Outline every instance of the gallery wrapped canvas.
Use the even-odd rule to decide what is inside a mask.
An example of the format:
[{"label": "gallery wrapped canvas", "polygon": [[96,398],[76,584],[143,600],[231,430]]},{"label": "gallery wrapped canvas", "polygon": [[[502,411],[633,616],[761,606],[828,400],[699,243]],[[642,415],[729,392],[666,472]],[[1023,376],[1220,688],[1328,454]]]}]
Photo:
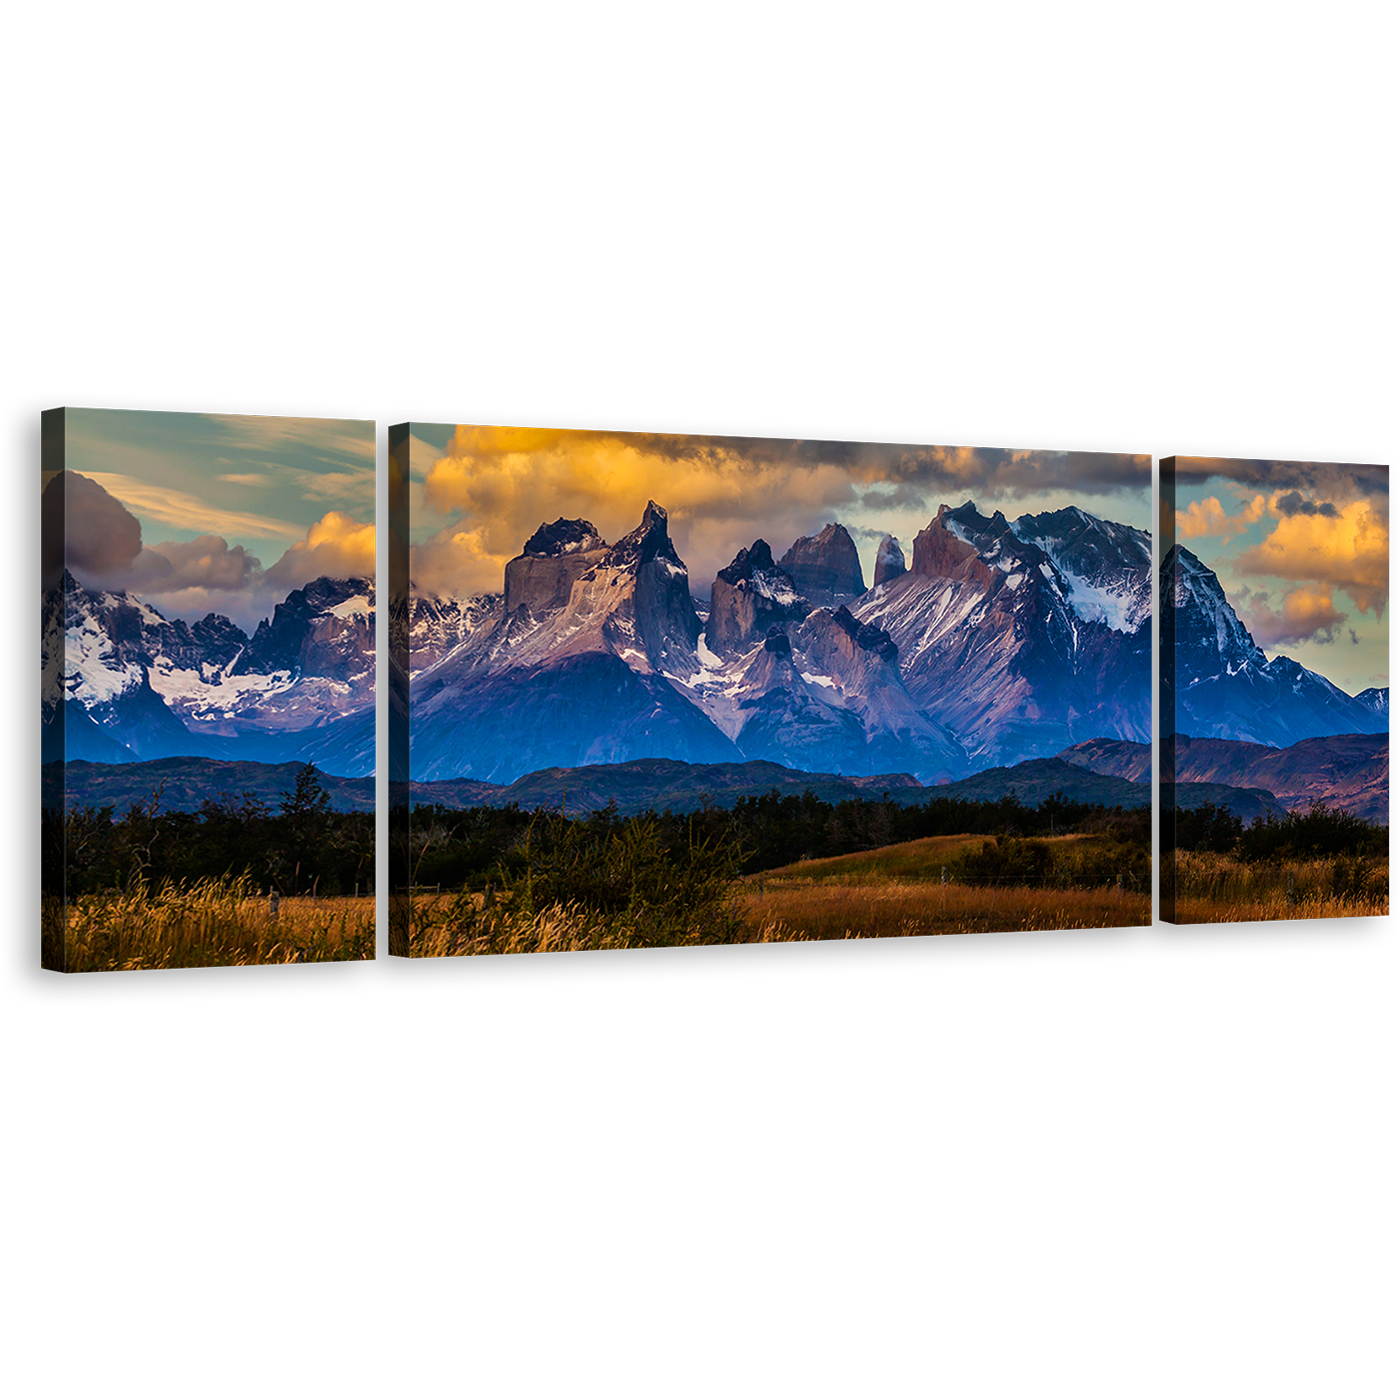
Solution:
[{"label": "gallery wrapped canvas", "polygon": [[1322,462],[1172,457],[1162,462],[1161,668],[1161,914],[1173,923],[1343,917],[1388,913],[1388,468],[1381,466]]},{"label": "gallery wrapped canvas", "polygon": [[1150,459],[1144,456],[409,423],[391,429],[391,952],[410,957],[1144,924],[1150,917],[1151,606]]},{"label": "gallery wrapped canvas", "polygon": [[372,422],[62,408],[43,414],[42,553],[43,964],[67,972],[372,958],[374,954],[375,584],[375,442]]}]

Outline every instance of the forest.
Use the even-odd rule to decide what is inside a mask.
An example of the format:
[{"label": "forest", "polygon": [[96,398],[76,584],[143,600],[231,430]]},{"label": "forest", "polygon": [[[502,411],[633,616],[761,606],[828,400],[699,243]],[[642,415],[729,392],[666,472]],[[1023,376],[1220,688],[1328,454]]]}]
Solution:
[{"label": "forest", "polygon": [[196,811],[163,811],[160,787],[120,815],[110,806],[77,806],[64,813],[49,807],[43,811],[43,893],[70,896],[129,888],[140,882],[155,890],[168,884],[189,885],[202,880],[244,877],[253,889],[283,895],[352,896],[373,894],[375,873],[375,822],[373,813],[335,813],[314,764],[300,769],[294,788],[272,804],[251,793],[207,798]]}]

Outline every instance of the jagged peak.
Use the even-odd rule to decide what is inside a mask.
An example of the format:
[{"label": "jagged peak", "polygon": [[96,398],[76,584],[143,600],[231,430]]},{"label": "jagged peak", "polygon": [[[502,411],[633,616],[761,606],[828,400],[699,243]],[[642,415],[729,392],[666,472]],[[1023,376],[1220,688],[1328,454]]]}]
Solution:
[{"label": "jagged peak", "polygon": [[791,577],[775,563],[771,549],[767,542],[760,538],[749,547],[740,549],[730,564],[718,572],[717,577],[730,584],[737,584],[742,581],[752,579],[757,572],[780,574],[790,583]]},{"label": "jagged peak", "polygon": [[551,524],[542,523],[524,545],[522,555],[534,557],[554,557],[606,548],[605,542],[591,521],[561,517]]},{"label": "jagged peak", "polygon": [[885,534],[877,548],[873,586],[878,587],[884,583],[893,581],[908,571],[906,558],[897,539],[889,534]]},{"label": "jagged peak", "polygon": [[607,567],[638,567],[654,559],[662,559],[684,570],[684,564],[676,552],[668,530],[668,516],[666,510],[655,502],[649,500],[638,526],[612,546],[603,562]]},{"label": "jagged peak", "polygon": [[797,538],[778,562],[778,567],[786,571],[806,596],[860,596],[865,590],[858,552],[848,529],[839,522],[829,522],[818,534]]}]

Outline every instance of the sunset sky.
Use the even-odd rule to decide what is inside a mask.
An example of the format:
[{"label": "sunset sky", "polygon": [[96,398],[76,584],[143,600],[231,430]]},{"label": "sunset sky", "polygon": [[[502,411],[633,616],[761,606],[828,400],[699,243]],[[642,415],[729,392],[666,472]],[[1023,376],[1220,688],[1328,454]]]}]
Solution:
[{"label": "sunset sky", "polygon": [[1384,466],[1249,459],[1176,458],[1176,538],[1218,574],[1227,597],[1268,657],[1285,653],[1353,695],[1369,686],[1388,686],[1388,469]]},{"label": "sunset sky", "polygon": [[375,576],[375,435],[373,422],[174,413],[68,409],[65,416],[67,564],[84,585],[137,593],[168,617],[199,618],[211,612],[225,614],[248,631],[293,589],[319,576]]},{"label": "sunset sky", "polygon": [[420,590],[464,595],[501,589],[505,564],[540,524],[560,517],[589,519],[611,543],[636,525],[649,498],[667,509],[675,546],[689,568],[692,591],[704,597],[717,571],[759,536],[780,556],[794,540],[837,520],[851,530],[869,584],[879,539],[893,533],[909,556],[914,535],[928,524],[942,502],[954,507],[971,498],[987,515],[999,507],[1008,517],[1075,504],[1104,517],[1146,529],[1150,526],[1150,456],[470,426],[413,423],[409,454],[410,574]]}]

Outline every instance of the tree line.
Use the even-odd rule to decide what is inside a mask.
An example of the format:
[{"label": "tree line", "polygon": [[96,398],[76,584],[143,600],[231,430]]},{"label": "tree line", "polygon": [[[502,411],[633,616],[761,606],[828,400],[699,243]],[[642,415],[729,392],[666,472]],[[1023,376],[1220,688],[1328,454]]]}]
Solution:
[{"label": "tree line", "polygon": [[73,895],[134,887],[140,881],[155,890],[169,882],[187,886],[200,879],[246,876],[259,891],[275,891],[281,895],[374,893],[375,814],[334,812],[314,764],[299,771],[295,786],[272,805],[253,793],[211,795],[194,811],[163,811],[160,788],[118,817],[112,805],[77,807],[64,812],[46,807],[43,813],[43,892]]},{"label": "tree line", "polygon": [[1231,855],[1249,864],[1273,860],[1303,860],[1335,856],[1374,857],[1388,853],[1388,827],[1375,825],[1360,817],[1315,801],[1309,808],[1278,815],[1263,814],[1246,827],[1241,817],[1222,804],[1205,802],[1196,807],[1163,811],[1162,840],[1163,850],[1205,851]]},{"label": "tree line", "polygon": [[[735,874],[752,874],[807,859],[844,855],[930,836],[976,834],[1012,838],[1044,837],[1094,831],[1148,854],[1152,821],[1148,809],[1122,809],[1071,800],[1057,793],[1035,807],[1024,806],[1012,793],[991,802],[933,796],[918,804],[901,804],[884,797],[827,801],[810,792],[784,795],[774,791],[743,798],[727,809],[706,803],[697,812],[643,812],[660,851],[677,867],[691,865],[697,847]],[[624,838],[639,818],[623,817],[614,803],[589,814],[571,817],[522,809],[517,805],[453,809],[431,804],[391,810],[391,883],[395,887],[483,888],[494,880],[511,880],[560,845],[597,852]]]}]

